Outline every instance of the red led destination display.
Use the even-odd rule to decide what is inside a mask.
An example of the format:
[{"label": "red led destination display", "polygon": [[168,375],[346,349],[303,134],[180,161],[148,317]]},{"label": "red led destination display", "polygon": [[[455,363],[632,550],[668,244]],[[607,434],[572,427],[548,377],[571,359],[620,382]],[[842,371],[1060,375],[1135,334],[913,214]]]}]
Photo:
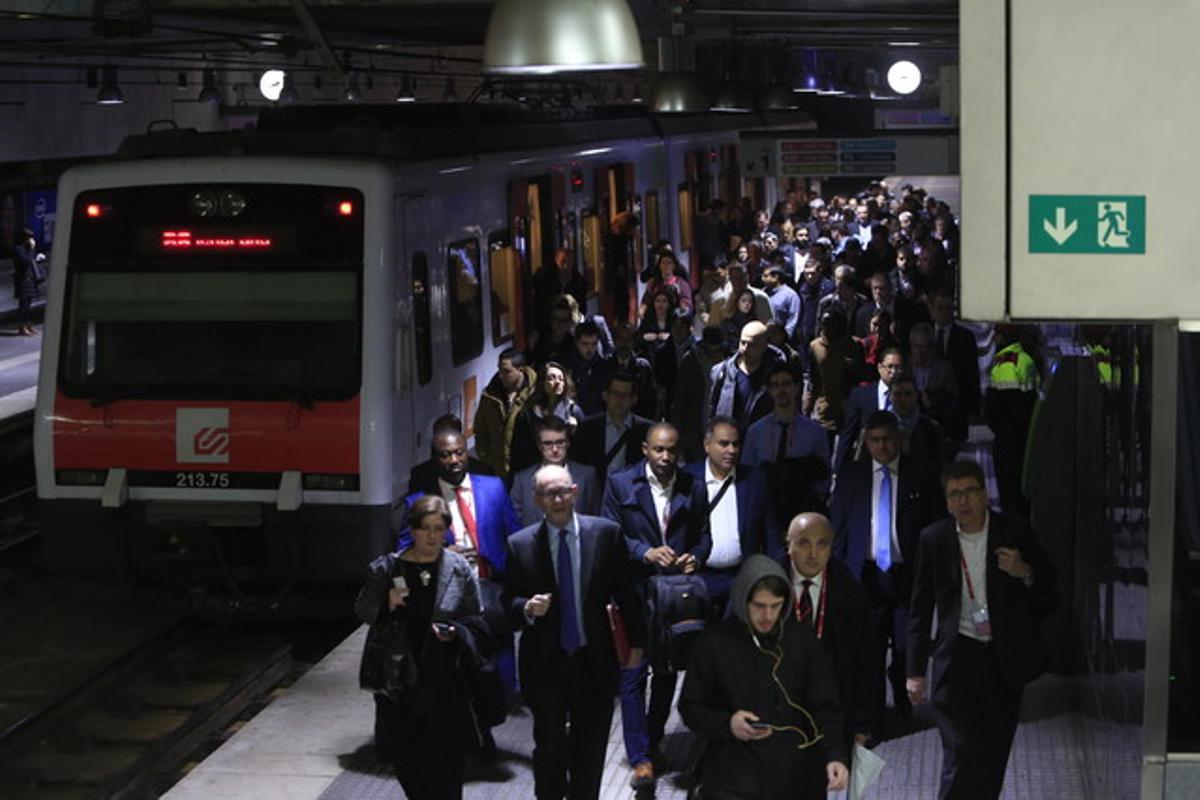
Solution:
[{"label": "red led destination display", "polygon": [[269,251],[275,249],[276,241],[271,235],[219,235],[195,233],[186,229],[162,230],[160,240],[161,248],[165,251]]}]

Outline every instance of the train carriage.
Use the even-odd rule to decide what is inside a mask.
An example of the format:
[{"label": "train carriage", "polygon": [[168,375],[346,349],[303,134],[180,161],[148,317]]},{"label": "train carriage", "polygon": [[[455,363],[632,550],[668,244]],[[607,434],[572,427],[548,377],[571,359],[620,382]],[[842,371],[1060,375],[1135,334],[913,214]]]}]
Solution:
[{"label": "train carriage", "polygon": [[616,214],[633,210],[643,221],[631,247],[630,298],[637,299],[636,273],[653,242],[667,237],[686,248],[695,204],[727,188],[738,189],[734,125],[685,135],[667,133],[645,116],[612,124],[481,127],[440,137],[434,127],[409,138],[409,149],[433,154],[423,161],[406,154],[401,135],[294,134],[276,129],[244,134],[147,136],[126,147],[135,157],[71,169],[59,183],[60,223],[48,299],[36,422],[38,488],[47,561],[60,569],[81,572],[152,570],[181,553],[212,552],[229,574],[310,580],[357,581],[367,560],[392,545],[398,507],[411,465],[428,457],[430,422],[448,411],[469,422],[503,347],[528,345],[533,315],[530,276],[564,246],[572,250],[592,289],[591,311],[611,311],[611,276],[605,276],[604,233]]}]

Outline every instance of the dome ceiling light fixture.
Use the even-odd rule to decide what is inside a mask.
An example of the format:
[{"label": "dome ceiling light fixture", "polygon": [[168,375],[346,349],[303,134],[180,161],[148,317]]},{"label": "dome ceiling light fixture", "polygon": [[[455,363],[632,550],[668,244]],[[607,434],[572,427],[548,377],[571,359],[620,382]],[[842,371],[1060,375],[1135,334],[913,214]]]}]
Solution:
[{"label": "dome ceiling light fixture", "polygon": [[115,67],[107,65],[102,68],[102,80],[97,95],[97,104],[104,105],[116,105],[123,104],[125,100],[117,81],[117,71]]},{"label": "dome ceiling light fixture", "polygon": [[887,82],[892,90],[901,95],[908,95],[914,92],[921,84],[922,76],[919,67],[911,61],[905,60],[900,60],[891,65],[887,73]]},{"label": "dome ceiling light fixture", "polygon": [[720,84],[709,108],[710,111],[726,113],[750,113],[753,109],[753,100],[748,90],[739,84],[731,81],[725,81]]},{"label": "dome ceiling light fixture", "polygon": [[710,110],[707,94],[693,75],[681,72],[670,72],[660,75],[654,86],[650,106],[652,111],[660,113],[685,113],[704,112]]},{"label": "dome ceiling light fixture", "polygon": [[206,68],[203,72],[202,79],[202,87],[196,98],[199,103],[220,103],[222,98],[220,93],[216,85],[216,75],[214,70],[210,68]]},{"label": "dome ceiling light fixture", "polygon": [[491,74],[516,75],[543,75],[563,72],[606,71],[637,69],[645,66],[642,48],[635,20],[625,0],[498,0],[489,19],[484,46],[483,72]]}]

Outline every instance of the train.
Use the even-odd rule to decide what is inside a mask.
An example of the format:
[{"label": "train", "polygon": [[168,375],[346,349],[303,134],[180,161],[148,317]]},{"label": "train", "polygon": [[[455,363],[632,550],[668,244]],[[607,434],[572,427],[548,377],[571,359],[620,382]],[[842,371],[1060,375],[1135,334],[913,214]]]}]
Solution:
[{"label": "train", "polygon": [[429,457],[429,425],[440,415],[453,412],[468,425],[504,347],[527,347],[532,333],[531,276],[565,247],[586,277],[591,313],[612,311],[606,233],[616,215],[632,211],[641,222],[628,247],[630,298],[640,292],[637,275],[656,241],[672,240],[688,263],[693,214],[713,196],[735,201],[749,186],[739,174],[738,132],[752,122],[718,117],[662,118],[636,111],[581,120],[525,119],[483,109],[431,107],[398,111],[282,109],[264,113],[255,130],[218,133],[171,131],[129,137],[113,160],[71,168],[60,178],[58,243],[52,257],[34,434],[44,560],[58,572],[139,574],[172,569],[180,560],[219,561],[226,573],[273,580],[358,581],[368,560],[392,546],[411,466]]}]

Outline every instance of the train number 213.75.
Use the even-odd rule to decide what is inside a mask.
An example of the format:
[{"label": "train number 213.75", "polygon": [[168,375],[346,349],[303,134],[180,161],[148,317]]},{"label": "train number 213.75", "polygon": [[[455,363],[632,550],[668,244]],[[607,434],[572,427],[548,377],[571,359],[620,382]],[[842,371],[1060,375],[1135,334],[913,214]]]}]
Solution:
[{"label": "train number 213.75", "polygon": [[175,477],[175,488],[230,488],[230,474],[225,472],[176,472]]}]

